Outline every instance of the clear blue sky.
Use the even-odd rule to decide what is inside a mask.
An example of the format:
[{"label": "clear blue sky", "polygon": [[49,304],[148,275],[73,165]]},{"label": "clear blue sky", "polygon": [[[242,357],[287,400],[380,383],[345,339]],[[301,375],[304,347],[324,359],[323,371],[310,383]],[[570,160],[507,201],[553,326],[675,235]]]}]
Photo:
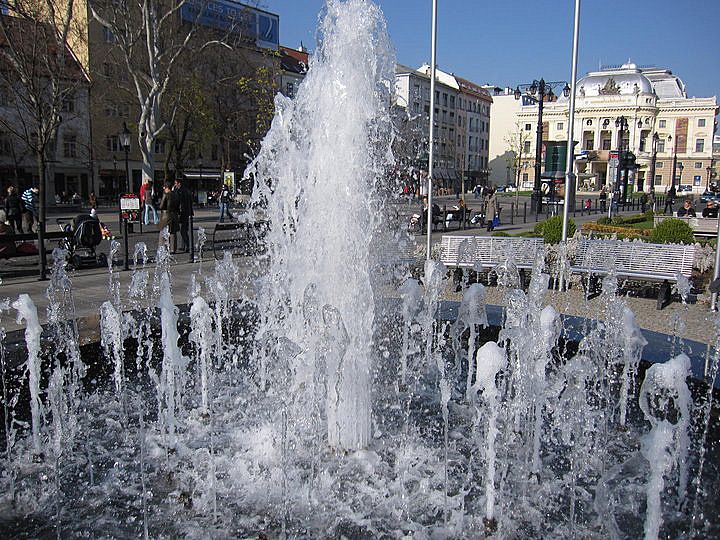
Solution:
[{"label": "clear blue sky", "polygon": [[[438,64],[441,69],[452,72],[478,83],[513,86],[543,77],[547,80],[567,80],[570,76],[574,0],[491,0],[438,0]],[[720,94],[720,0],[582,0],[578,72],[581,76],[600,65],[622,64],[630,58],[636,64],[668,67],[685,82],[689,96],[707,97]],[[430,61],[431,0],[375,0],[383,9],[396,50],[398,62],[414,67]],[[260,0],[260,6],[280,16],[280,40],[283,45],[297,47],[301,40],[310,50],[314,49],[318,15],[325,0]]]}]

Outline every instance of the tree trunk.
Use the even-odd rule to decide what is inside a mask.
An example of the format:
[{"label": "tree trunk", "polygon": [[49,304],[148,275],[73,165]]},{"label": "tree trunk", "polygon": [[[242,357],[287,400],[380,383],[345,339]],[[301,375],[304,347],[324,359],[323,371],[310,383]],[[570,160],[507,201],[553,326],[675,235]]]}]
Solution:
[{"label": "tree trunk", "polygon": [[46,204],[47,200],[46,196],[47,180],[46,176],[47,172],[44,150],[37,152],[39,182],[38,215],[38,246],[40,261],[40,269],[39,280],[47,280],[47,261],[45,245],[46,217]]}]

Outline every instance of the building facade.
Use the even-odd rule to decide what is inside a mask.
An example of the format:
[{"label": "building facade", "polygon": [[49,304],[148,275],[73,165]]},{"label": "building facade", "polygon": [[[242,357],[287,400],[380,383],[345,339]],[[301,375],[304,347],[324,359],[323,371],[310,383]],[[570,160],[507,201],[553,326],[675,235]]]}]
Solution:
[{"label": "building facade", "polygon": [[300,85],[304,79],[309,67],[309,55],[307,49],[301,44],[298,50],[283,46],[280,47],[280,55],[281,77],[279,89],[282,94],[290,98],[294,98]]},{"label": "building facade", "polygon": [[[434,173],[436,185],[441,189],[448,191],[459,190],[464,180],[468,189],[476,182],[482,182],[486,177],[489,147],[488,143],[491,97],[485,90],[470,81],[440,70],[436,70],[435,92],[434,159]],[[400,64],[396,65],[396,105],[406,110],[408,117],[418,127],[421,151],[425,155],[420,164],[426,170],[429,134],[430,98],[430,65],[424,65],[416,70]]]},{"label": "building facade", "polygon": [[[578,190],[598,190],[604,185],[612,185],[615,174],[613,159],[619,149],[632,151],[636,158],[636,169],[630,172],[630,183],[633,190],[647,190],[651,187],[664,192],[671,184],[684,186],[687,191],[702,192],[709,182],[708,168],[712,166],[712,143],[718,109],[716,97],[688,97],[683,81],[666,68],[640,68],[631,63],[590,73],[577,82],[574,137],[577,142],[575,148],[575,171],[578,176]],[[523,188],[531,188],[534,181],[534,162],[538,108],[536,103],[519,100],[519,108],[510,121],[504,120],[505,126],[512,125],[531,134],[526,143],[528,152],[519,162]],[[544,104],[543,121],[543,142],[550,141],[558,142],[567,140],[569,109],[569,98],[560,97],[557,101]],[[494,147],[490,155],[498,155],[500,148]],[[495,126],[502,123],[496,119]]]}]

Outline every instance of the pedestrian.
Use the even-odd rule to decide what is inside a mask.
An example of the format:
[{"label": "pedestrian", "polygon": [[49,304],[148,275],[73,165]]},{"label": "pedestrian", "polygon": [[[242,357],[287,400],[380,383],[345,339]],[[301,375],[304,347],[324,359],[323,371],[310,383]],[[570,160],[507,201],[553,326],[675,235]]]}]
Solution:
[{"label": "pedestrian", "polygon": [[494,230],[495,226],[495,219],[498,215],[497,208],[497,198],[494,190],[489,188],[488,195],[486,213],[487,231],[490,232]]},{"label": "pedestrian", "polygon": [[649,199],[647,194],[643,192],[640,197],[641,211],[643,214],[645,213],[647,208],[648,200]]},{"label": "pedestrian", "polygon": [[229,188],[226,184],[223,184],[220,191],[219,200],[219,222],[223,224],[225,217],[227,213],[228,218],[232,218],[230,211],[231,196]]},{"label": "pedestrian", "polygon": [[147,226],[150,222],[150,212],[152,212],[152,224],[158,224],[158,214],[155,208],[153,198],[154,194],[154,190],[152,182],[150,178],[146,178],[140,188],[140,200],[144,207],[143,223]]},{"label": "pedestrian", "polygon": [[90,208],[91,209],[97,209],[97,198],[94,192],[95,191],[90,192],[88,199]]},{"label": "pedestrian", "polygon": [[169,182],[165,182],[163,189],[164,194],[160,204],[161,218],[159,222],[162,240],[162,231],[167,227],[169,235],[169,248],[171,253],[175,254],[177,250],[177,233],[179,229],[179,218],[180,202],[178,193],[172,191],[172,186]]},{"label": "pedestrian", "polygon": [[22,217],[23,211],[21,199],[13,185],[7,188],[7,196],[5,200],[5,209],[7,220],[15,233],[21,234],[23,232],[22,223]]},{"label": "pedestrian", "polygon": [[189,227],[190,221],[190,217],[194,215],[193,208],[192,194],[189,189],[182,185],[182,180],[178,178],[175,181],[174,191],[176,191],[179,197],[180,206],[179,211],[179,228],[182,241],[181,251],[187,253],[190,249]]},{"label": "pedestrian", "polygon": [[651,211],[655,212],[656,208],[656,200],[655,193],[653,188],[651,188],[648,195],[648,204]]},{"label": "pedestrian", "polygon": [[23,227],[28,232],[33,232],[33,226],[38,223],[38,209],[39,187],[33,186],[23,192],[21,199],[25,210],[23,213]]},{"label": "pedestrian", "polygon": [[674,204],[674,200],[676,195],[676,190],[673,184],[668,190],[666,187],[666,192],[665,203],[663,212],[664,216],[669,211],[671,215],[674,211],[673,208]]},{"label": "pedestrian", "polygon": [[607,192],[606,185],[603,185],[601,189],[599,194],[600,208],[601,212],[605,212],[607,208]]}]

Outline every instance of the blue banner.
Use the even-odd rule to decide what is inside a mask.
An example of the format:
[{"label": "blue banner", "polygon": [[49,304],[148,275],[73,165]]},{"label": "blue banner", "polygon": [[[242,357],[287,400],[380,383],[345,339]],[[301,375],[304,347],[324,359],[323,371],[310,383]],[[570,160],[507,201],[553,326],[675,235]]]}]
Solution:
[{"label": "blue banner", "polygon": [[275,50],[279,49],[279,17],[274,14],[256,9],[243,4],[226,0],[186,0],[181,9],[181,16],[183,20],[243,36],[260,48],[267,48]]}]

